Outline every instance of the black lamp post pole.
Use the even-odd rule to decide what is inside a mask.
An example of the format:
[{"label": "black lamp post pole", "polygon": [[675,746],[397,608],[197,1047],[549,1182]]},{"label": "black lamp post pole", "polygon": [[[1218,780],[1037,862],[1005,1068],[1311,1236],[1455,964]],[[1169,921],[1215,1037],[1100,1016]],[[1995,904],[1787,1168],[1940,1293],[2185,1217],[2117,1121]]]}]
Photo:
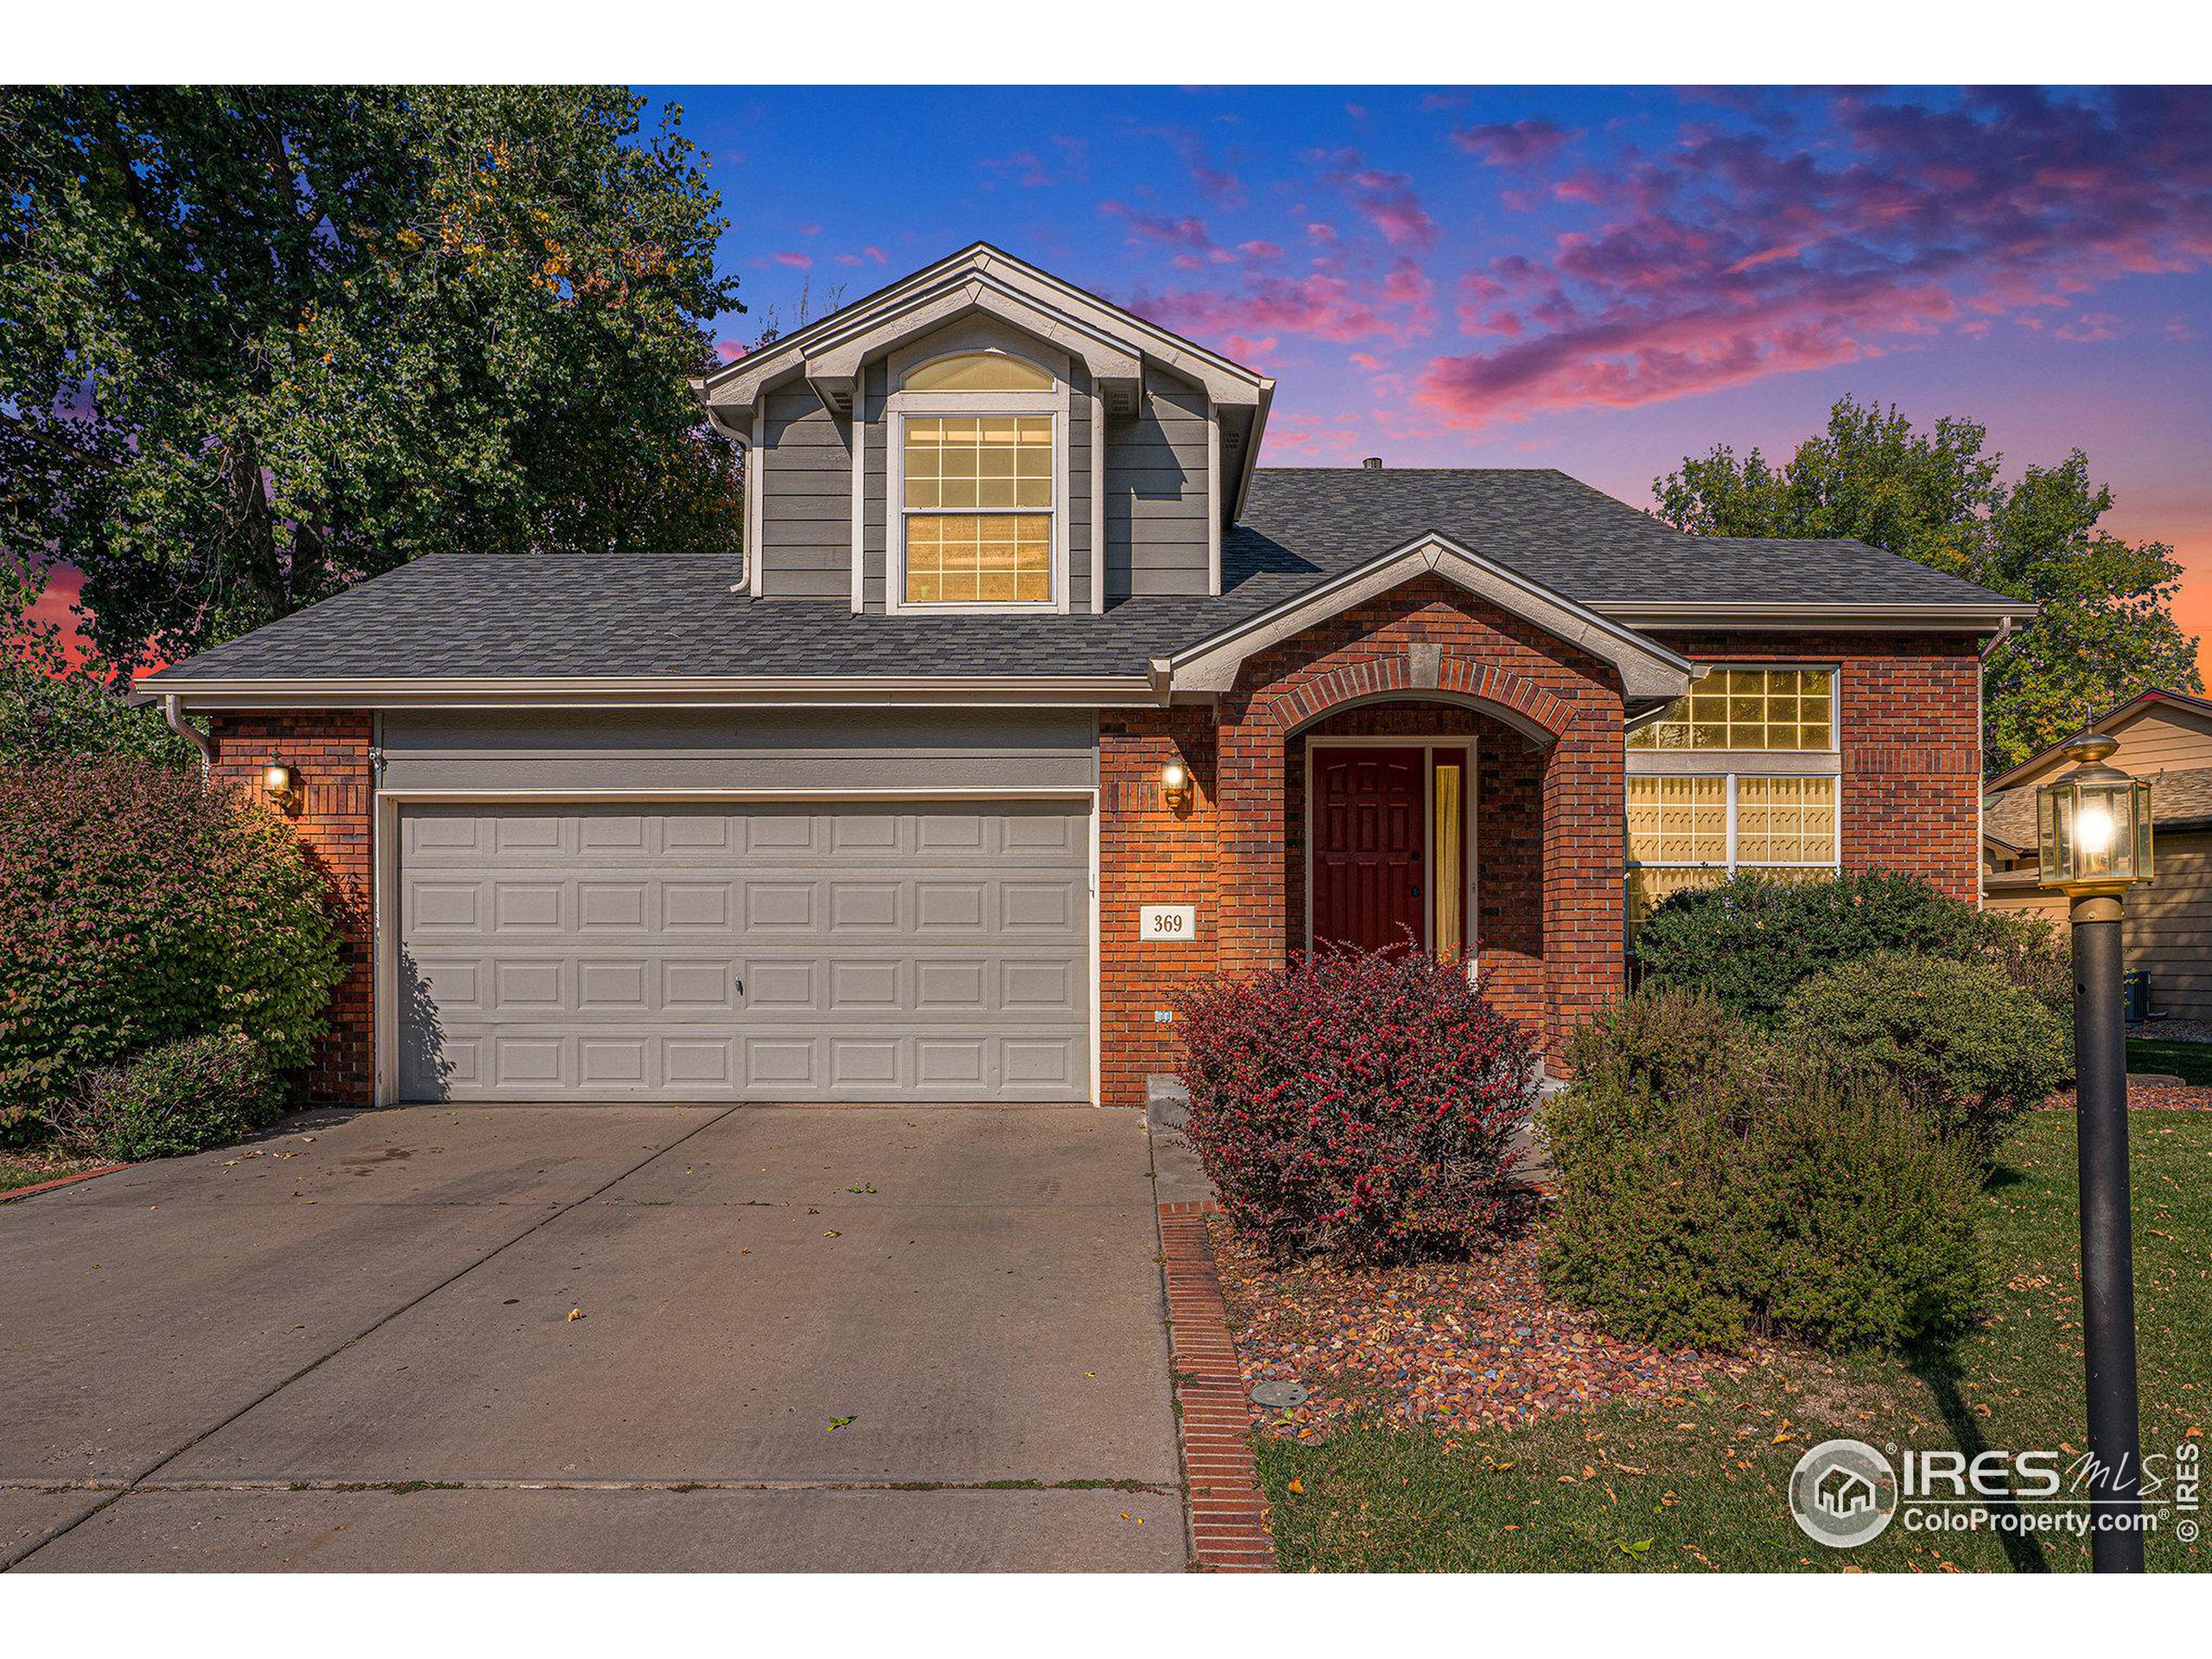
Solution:
[{"label": "black lamp post pole", "polygon": [[2092,1456],[2094,1516],[2126,1529],[2091,1532],[2093,1567],[2099,1573],[2142,1573],[2145,1569],[2144,1540],[2140,1530],[2140,1457],[2133,1277],[2125,1040],[2120,995],[2121,899],[2113,894],[2087,894],[2071,899],[2081,1234],[2089,1450]]}]

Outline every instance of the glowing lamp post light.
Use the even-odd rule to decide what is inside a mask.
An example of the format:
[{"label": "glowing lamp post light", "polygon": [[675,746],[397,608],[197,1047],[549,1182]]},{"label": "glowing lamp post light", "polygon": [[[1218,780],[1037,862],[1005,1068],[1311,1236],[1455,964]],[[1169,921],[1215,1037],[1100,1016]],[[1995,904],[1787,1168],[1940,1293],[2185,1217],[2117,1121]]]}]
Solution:
[{"label": "glowing lamp post light", "polygon": [[2121,925],[2125,889],[2152,875],[2151,786],[2105,763],[2118,746],[2107,736],[2088,734],[2066,747],[2074,767],[2037,790],[2041,886],[2068,893],[2072,937],[2082,1260],[2089,1447],[2093,1461],[2094,1512],[2120,1529],[2092,1532],[2093,1564],[2098,1572],[2143,1572],[2144,1546],[2140,1531],[2140,1458],[2131,1240],[2125,1038],[2121,1002]]}]

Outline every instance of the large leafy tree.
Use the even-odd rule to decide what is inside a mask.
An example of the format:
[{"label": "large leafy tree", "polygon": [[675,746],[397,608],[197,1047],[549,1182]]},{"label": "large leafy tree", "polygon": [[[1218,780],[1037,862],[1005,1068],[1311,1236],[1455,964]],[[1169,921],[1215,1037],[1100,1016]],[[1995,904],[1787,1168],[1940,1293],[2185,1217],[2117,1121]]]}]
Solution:
[{"label": "large leafy tree", "polygon": [[2167,543],[2126,542],[2098,526],[2113,503],[2111,490],[2090,479],[2087,457],[2077,449],[2056,467],[2030,467],[2010,486],[2002,479],[2002,455],[1985,450],[1986,429],[1971,421],[1945,418],[1923,432],[1893,406],[1885,410],[1845,397],[1834,405],[1827,430],[1802,442],[1789,461],[1775,467],[1755,448],[1742,458],[1721,446],[1653,484],[1658,517],[1688,533],[1748,537],[1854,537],[2043,607],[1985,667],[1984,763],[1999,771],[2079,729],[2097,714],[2149,688],[2201,690],[2196,639],[2182,632],[2171,612],[2183,572]]},{"label": "large leafy tree", "polygon": [[736,307],[735,280],[715,273],[720,207],[671,109],[650,135],[639,126],[644,100],[616,88],[80,88],[0,89],[0,525],[18,558],[79,565],[95,645],[121,668],[204,648],[430,550],[696,550],[734,546],[739,499],[731,447],[705,426],[682,382],[710,359],[712,319]]}]

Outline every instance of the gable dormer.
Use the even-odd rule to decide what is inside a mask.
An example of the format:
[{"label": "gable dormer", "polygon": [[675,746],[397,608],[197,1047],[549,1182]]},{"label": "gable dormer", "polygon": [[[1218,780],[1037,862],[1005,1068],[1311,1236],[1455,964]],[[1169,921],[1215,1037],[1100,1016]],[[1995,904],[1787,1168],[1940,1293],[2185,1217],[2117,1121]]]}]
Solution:
[{"label": "gable dormer", "polygon": [[747,588],[759,599],[845,600],[854,611],[877,613],[1096,612],[1128,597],[1219,594],[1221,534],[1234,520],[1255,461],[1274,383],[988,246],[979,244],[693,383],[714,421],[747,447]]}]

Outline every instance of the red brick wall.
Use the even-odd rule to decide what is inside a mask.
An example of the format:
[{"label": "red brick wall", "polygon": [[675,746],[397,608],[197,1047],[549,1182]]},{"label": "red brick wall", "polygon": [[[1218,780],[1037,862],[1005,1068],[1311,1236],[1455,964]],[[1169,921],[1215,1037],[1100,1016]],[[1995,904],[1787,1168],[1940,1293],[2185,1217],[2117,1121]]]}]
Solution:
[{"label": "red brick wall", "polygon": [[293,822],[313,861],[329,881],[340,918],[345,977],[334,995],[329,1033],[320,1044],[303,1084],[308,1099],[316,1103],[365,1106],[373,1103],[374,1073],[372,823],[374,781],[370,759],[374,719],[365,713],[215,715],[213,721],[213,775],[261,794],[261,769],[278,761],[295,769],[302,799]]},{"label": "red brick wall", "polygon": [[[1477,817],[1481,963],[1500,1006],[1530,1025],[1554,1055],[1565,1021],[1584,1017],[1622,989],[1622,699],[1612,670],[1439,579],[1426,577],[1261,654],[1219,702],[1217,724],[1203,708],[1101,716],[1103,1100],[1113,1106],[1141,1105],[1145,1075],[1174,1069],[1179,1054],[1173,1027],[1154,1020],[1175,983],[1193,975],[1279,966],[1302,939],[1303,740],[1307,732],[1474,734],[1479,753]],[[1187,947],[1143,944],[1135,932],[1139,904],[1181,901],[1200,906],[1199,937]],[[1421,696],[1424,690],[1475,696],[1510,707],[1554,738],[1541,748],[1510,723]],[[1199,798],[1186,815],[1167,814],[1159,799],[1159,766],[1178,751],[1192,768]],[[1435,647],[1440,655],[1436,685],[1415,686],[1410,647]]]},{"label": "red brick wall", "polygon": [[[1106,712],[1100,716],[1100,827],[1101,1100],[1109,1106],[1142,1107],[1147,1075],[1176,1070],[1181,1055],[1173,1027],[1155,1018],[1181,981],[1213,971],[1217,961],[1220,896],[1217,880],[1216,741],[1211,712],[1202,707]],[[1148,903],[1189,903],[1198,907],[1198,932],[1189,943],[1148,943],[1138,936],[1138,908]],[[1161,770],[1170,760],[1180,760],[1191,772],[1194,798],[1180,811],[1167,807],[1160,782]]]},{"label": "red brick wall", "polygon": [[1974,901],[1979,895],[1978,806],[1980,795],[1978,640],[1949,636],[1741,633],[1704,632],[1657,636],[1671,647],[1699,662],[1784,662],[1837,667],[1841,759],[1840,857],[1847,868],[1879,868],[1919,874],[1954,897]]}]

